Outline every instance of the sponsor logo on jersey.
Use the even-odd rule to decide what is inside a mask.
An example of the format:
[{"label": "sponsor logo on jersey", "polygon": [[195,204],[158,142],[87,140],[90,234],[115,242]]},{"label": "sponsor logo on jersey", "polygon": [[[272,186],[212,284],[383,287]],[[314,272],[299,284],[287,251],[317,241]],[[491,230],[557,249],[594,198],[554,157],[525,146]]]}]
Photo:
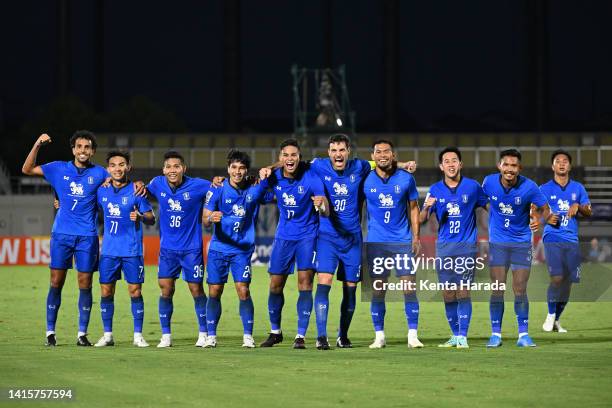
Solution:
[{"label": "sponsor logo on jersey", "polygon": [[182,211],[182,207],[180,202],[179,200],[175,200],[171,198],[168,199],[168,204],[170,208],[171,211]]},{"label": "sponsor logo on jersey", "polygon": [[121,215],[120,208],[118,204],[114,204],[110,202],[107,204],[107,208],[110,216],[119,216]]},{"label": "sponsor logo on jersey", "polygon": [[460,216],[460,208],[458,204],[456,203],[449,203],[451,202],[447,203],[446,208],[449,215],[450,216]]},{"label": "sponsor logo on jersey", "polygon": [[243,206],[236,204],[235,203],[232,207],[232,211],[235,216],[240,217],[244,217],[246,213],[246,212]]},{"label": "sponsor logo on jersey", "polygon": [[71,182],[69,186],[71,190],[71,194],[74,195],[83,195],[83,188],[82,184],[78,184],[73,181],[74,182]]},{"label": "sponsor logo on jersey", "polygon": [[570,201],[566,200],[559,199],[557,202],[559,212],[560,211],[569,211],[569,206],[570,208],[569,202]]},{"label": "sponsor logo on jersey", "polygon": [[296,201],[294,196],[292,195],[288,195],[287,193],[283,193],[282,195],[283,201],[285,206],[296,206]]},{"label": "sponsor logo on jersey", "polygon": [[341,184],[340,184],[337,182],[336,181],[333,185],[334,190],[336,195],[348,195],[348,189],[345,183]]},{"label": "sponsor logo on jersey", "polygon": [[499,209],[502,214],[507,215],[512,215],[513,213],[513,209],[512,205],[503,203],[504,202],[500,202],[499,205]]},{"label": "sponsor logo on jersey", "polygon": [[378,198],[380,202],[381,206],[386,207],[391,207],[394,205],[393,198],[390,194],[384,195],[386,194],[380,193],[378,197]]}]

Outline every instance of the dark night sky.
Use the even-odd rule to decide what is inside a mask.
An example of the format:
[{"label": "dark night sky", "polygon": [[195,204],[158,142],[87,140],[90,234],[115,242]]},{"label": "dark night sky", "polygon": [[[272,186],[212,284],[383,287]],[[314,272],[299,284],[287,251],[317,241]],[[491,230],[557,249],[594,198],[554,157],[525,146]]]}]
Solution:
[{"label": "dark night sky", "polygon": [[[529,43],[525,9],[529,0],[413,1],[399,1],[399,131],[442,130],[478,121],[489,123],[491,130],[530,130]],[[224,131],[224,2],[185,0],[174,2],[109,0],[105,2],[104,54],[105,110],[111,110],[134,95],[144,95],[173,112],[193,131]],[[273,1],[242,1],[240,8],[240,116],[243,129],[285,132],[292,131],[292,101],[290,68],[293,63],[322,68],[326,56],[325,1]],[[565,126],[588,129],[604,116],[612,117],[612,46],[612,1],[553,0],[548,2],[548,88],[550,128],[560,130]],[[5,5],[0,22],[4,58],[0,68],[0,101],[4,129],[17,128],[58,95],[57,66],[57,2],[26,0]],[[346,64],[351,102],[357,114],[357,131],[384,131],[384,10],[382,2],[362,0],[331,0],[331,48],[333,65]],[[94,106],[94,10],[93,1],[71,1],[71,90],[89,105]]]}]

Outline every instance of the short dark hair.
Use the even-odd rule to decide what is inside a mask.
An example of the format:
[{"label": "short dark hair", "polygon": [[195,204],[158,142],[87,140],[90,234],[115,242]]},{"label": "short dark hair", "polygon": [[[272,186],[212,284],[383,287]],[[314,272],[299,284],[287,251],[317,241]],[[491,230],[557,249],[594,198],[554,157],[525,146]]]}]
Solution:
[{"label": "short dark hair", "polygon": [[461,163],[462,159],[462,158],[460,150],[456,147],[452,146],[451,147],[447,147],[440,152],[438,157],[439,161],[440,165],[441,164],[443,160],[443,156],[447,153],[455,153]]},{"label": "short dark hair", "polygon": [[243,164],[244,164],[247,169],[249,169],[250,168],[251,160],[249,156],[246,152],[241,151],[232,149],[228,154],[227,157],[227,162],[228,168],[232,163],[237,162]]},{"label": "short dark hair", "polygon": [[340,143],[344,142],[347,148],[350,148],[351,144],[351,140],[350,139],[347,135],[343,134],[334,134],[329,137],[328,142],[328,147],[333,143]]},{"label": "short dark hair", "polygon": [[504,157],[509,156],[518,158],[519,162],[521,161],[522,157],[521,153],[516,149],[508,149],[500,152],[499,160],[501,161]]},{"label": "short dark hair", "polygon": [[70,147],[73,148],[75,147],[77,138],[78,139],[85,139],[91,142],[92,147],[93,151],[97,149],[97,142],[94,133],[88,130],[77,130],[75,132],[70,139]]},{"label": "short dark hair", "polygon": [[106,160],[107,164],[109,163],[111,158],[116,157],[123,157],[126,161],[127,164],[130,164],[130,156],[129,152],[125,151],[118,150],[114,150],[107,153]]},{"label": "short dark hair", "polygon": [[172,158],[179,159],[183,165],[185,165],[185,161],[184,157],[178,152],[176,151],[167,151],[164,155],[163,160],[165,161],[164,162]]},{"label": "short dark hair", "polygon": [[394,143],[387,139],[378,139],[372,143],[372,149],[374,149],[376,145],[381,144],[388,144],[391,148],[392,152],[394,149]]},{"label": "short dark hair", "polygon": [[293,146],[297,148],[299,152],[301,150],[299,144],[297,140],[293,138],[289,138],[280,143],[279,150],[281,150],[288,146]]},{"label": "short dark hair", "polygon": [[568,159],[571,165],[572,162],[572,157],[568,151],[561,149],[556,149],[551,155],[551,164],[553,163],[557,155],[563,155],[567,156]]}]

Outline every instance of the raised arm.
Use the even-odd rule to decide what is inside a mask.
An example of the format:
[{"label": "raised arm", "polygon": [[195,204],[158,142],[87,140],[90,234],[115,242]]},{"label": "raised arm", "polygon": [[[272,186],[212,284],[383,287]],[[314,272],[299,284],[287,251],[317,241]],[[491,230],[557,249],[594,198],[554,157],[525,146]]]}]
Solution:
[{"label": "raised arm", "polygon": [[43,134],[39,136],[25,160],[22,169],[23,174],[31,176],[43,176],[44,174],[41,166],[36,164],[37,155],[40,147],[46,144],[51,143],[51,137],[47,134]]},{"label": "raised arm", "polygon": [[436,198],[428,194],[428,195],[425,200],[424,205],[422,209],[419,214],[419,223],[425,223],[429,218],[431,214],[430,210],[436,202]]}]

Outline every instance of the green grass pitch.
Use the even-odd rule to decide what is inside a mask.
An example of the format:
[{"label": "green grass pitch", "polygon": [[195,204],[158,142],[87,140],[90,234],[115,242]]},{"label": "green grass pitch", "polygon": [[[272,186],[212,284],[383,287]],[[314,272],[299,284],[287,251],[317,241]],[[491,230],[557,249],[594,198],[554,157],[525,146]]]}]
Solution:
[{"label": "green grass pitch", "polygon": [[[350,332],[355,349],[321,352],[314,348],[315,323],[313,314],[307,340],[308,350],[292,350],[291,345],[296,326],[295,305],[297,294],[295,277],[288,282],[283,320],[285,342],[271,349],[242,349],[237,298],[231,284],[226,290],[216,349],[194,348],[197,332],[193,303],[184,282],[178,280],[173,321],[173,349],[155,349],[160,333],[157,316],[158,291],[155,278],[156,269],[151,265],[144,285],[145,313],[144,336],[153,347],[138,350],[131,345],[132,325],[127,290],[124,282],[118,283],[114,327],[116,347],[101,349],[76,347],[77,295],[75,273],[71,270],[64,291],[57,329],[59,346],[53,349],[44,347],[45,300],[48,286],[48,269],[44,267],[0,267],[3,285],[0,312],[0,388],[73,388],[75,399],[69,406],[100,407],[155,407],[169,405],[176,407],[338,406],[398,407],[411,406],[453,407],[496,406],[610,406],[612,399],[612,302],[570,303],[563,319],[568,334],[543,333],[540,328],[547,309],[543,302],[532,302],[530,311],[531,333],[538,345],[536,349],[520,349],[515,346],[516,324],[512,304],[506,303],[503,348],[488,351],[484,346],[489,334],[488,303],[475,302],[469,339],[471,348],[466,350],[436,348],[449,334],[442,303],[422,302],[419,335],[426,348],[412,351],[406,347],[406,326],[402,303],[389,303],[386,320],[387,349],[368,350],[373,335],[368,304],[359,302]],[[267,304],[268,278],[264,268],[255,268],[252,290],[256,313],[255,336],[258,343],[264,340],[268,331]],[[89,332],[91,341],[97,341],[102,331],[99,309],[99,287],[94,284],[94,304]],[[332,288],[329,333],[333,333],[338,321],[340,286]],[[16,402],[3,399],[0,404],[8,406],[57,406],[55,402]]]}]

